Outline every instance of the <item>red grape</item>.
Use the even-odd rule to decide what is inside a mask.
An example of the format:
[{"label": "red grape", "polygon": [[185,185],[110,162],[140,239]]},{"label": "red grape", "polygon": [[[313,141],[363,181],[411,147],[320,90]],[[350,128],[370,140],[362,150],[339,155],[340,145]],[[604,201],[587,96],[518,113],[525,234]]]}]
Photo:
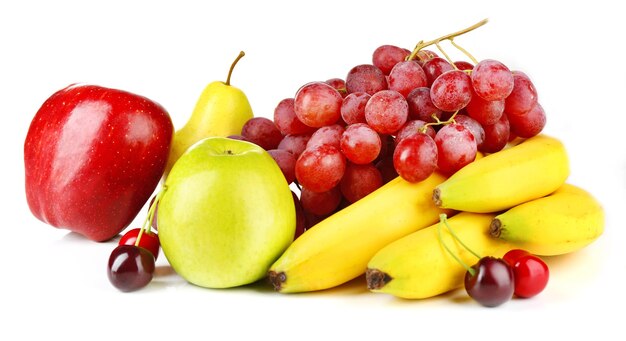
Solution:
[{"label": "red grape", "polygon": [[335,187],[327,191],[321,192],[315,192],[311,191],[305,187],[303,187],[301,192],[300,201],[305,211],[320,216],[327,215],[333,212],[339,205],[341,201],[341,193],[338,187]]},{"label": "red grape", "polygon": [[430,88],[426,87],[420,87],[412,90],[407,96],[407,100],[409,107],[409,116],[413,119],[418,119],[427,122],[436,122],[433,115],[440,119],[442,115],[442,111],[433,104],[430,95]]},{"label": "red grape", "polygon": [[481,304],[488,307],[494,307],[502,304],[511,299],[514,293],[514,276],[513,271],[509,265],[501,259],[493,257],[483,257],[472,268],[475,272],[474,276],[468,271],[465,276],[464,282],[467,293],[475,300]]},{"label": "red grape", "polygon": [[437,58],[438,56],[434,51],[421,49],[423,50],[418,51],[416,55],[416,59],[418,63],[422,66],[427,62],[434,58]]},{"label": "red grape", "polygon": [[437,146],[438,156],[437,164],[440,171],[446,174],[452,174],[471,162],[475,159],[477,151],[477,146],[473,134],[465,126],[456,123],[446,125],[439,130],[434,140]]},{"label": "red grape", "polygon": [[408,117],[408,104],[405,98],[398,92],[391,90],[383,90],[372,95],[365,108],[365,114],[366,122],[376,131],[382,134],[391,134],[402,128]]},{"label": "red grape", "polygon": [[306,229],[307,231],[312,228],[318,223],[326,218],[329,215],[316,215],[305,210],[303,210],[304,212],[306,224]]},{"label": "red grape", "polygon": [[295,113],[294,104],[294,98],[287,98],[280,101],[274,111],[274,123],[283,135],[312,133],[315,129],[315,128],[307,126],[298,119]]},{"label": "red grape", "polygon": [[512,115],[521,115],[527,112],[537,103],[538,97],[537,92],[532,82],[528,76],[522,72],[517,71],[513,71],[514,86],[512,91],[505,101],[505,113]]},{"label": "red grape", "polygon": [[321,127],[333,124],[340,118],[340,109],[343,98],[337,90],[328,84],[321,82],[313,82],[307,84],[300,88],[296,94],[294,101],[294,108],[297,118],[305,124],[311,127]]},{"label": "red grape", "polygon": [[510,128],[509,121],[506,115],[502,115],[499,121],[492,125],[487,125],[483,126],[485,134],[485,138],[481,146],[480,151],[486,153],[493,153],[497,152],[501,150],[505,147],[509,140],[510,132]]},{"label": "red grape", "polygon": [[474,67],[474,65],[466,61],[455,61],[454,64],[458,70],[472,70]]},{"label": "red grape", "polygon": [[486,59],[478,63],[474,68],[471,74],[472,85],[477,95],[488,101],[502,100],[509,96],[514,86],[514,80],[513,75],[509,69],[503,64],[494,60]]},{"label": "red grape", "polygon": [[477,147],[479,151],[485,138],[485,132],[483,126],[478,122],[472,118],[466,115],[461,114],[457,114],[454,119],[456,123],[465,126],[471,132],[475,139]]},{"label": "red grape", "polygon": [[375,163],[382,158],[386,157],[393,154],[393,151],[395,147],[395,137],[391,135],[384,134],[380,134],[381,144],[381,149],[379,153],[377,158],[373,161]]},{"label": "red grape", "polygon": [[470,101],[472,96],[471,85],[471,79],[465,72],[457,70],[453,70],[444,73],[437,78],[433,83],[430,91],[431,100],[436,107],[444,111],[454,112],[464,108]]},{"label": "red grape", "polygon": [[247,121],[242,128],[241,134],[246,140],[256,144],[266,150],[276,149],[283,137],[281,133],[274,123],[274,122],[267,118],[261,117],[254,117]]},{"label": "red grape", "polygon": [[335,124],[328,126],[322,127],[312,134],[310,139],[308,141],[306,147],[308,149],[319,145],[326,144],[331,145],[340,150],[340,143],[341,137],[345,129],[339,125]]},{"label": "red grape", "polygon": [[118,245],[112,252],[109,258],[107,269],[107,273],[109,280],[115,287],[121,291],[126,292],[137,290],[146,286],[152,279],[155,268],[155,259],[151,252],[146,249],[132,245]]},{"label": "red grape", "polygon": [[397,91],[406,97],[413,89],[426,86],[428,83],[426,75],[420,65],[415,61],[403,61],[396,64],[391,71],[388,78],[388,89]]},{"label": "red grape", "polygon": [[276,162],[285,177],[288,184],[291,184],[295,179],[295,169],[296,157],[290,152],[283,149],[271,149],[273,150],[268,150],[268,152]]},{"label": "red grape", "polygon": [[366,123],[358,123],[347,126],[340,139],[340,149],[347,159],[356,164],[365,164],[370,163],[376,159],[380,152],[382,143],[379,134],[371,128]]},{"label": "red grape", "polygon": [[401,140],[396,147],[393,158],[393,163],[396,170],[401,177],[407,181],[412,182],[419,182],[424,180],[430,176],[435,170],[437,166],[438,154],[437,145],[431,136],[419,132],[418,134],[410,136]]},{"label": "red grape", "polygon": [[426,75],[429,88],[437,78],[444,73],[448,71],[454,70],[454,68],[446,59],[439,57],[434,57],[429,60],[423,64],[423,70]]},{"label": "red grape", "polygon": [[[420,129],[427,123],[421,120],[411,120],[406,122],[404,126],[397,132],[395,140],[394,141],[396,147],[399,142],[403,139],[420,133]],[[433,138],[436,136],[436,133],[432,126],[427,126],[425,133]]]},{"label": "red grape", "polygon": [[346,168],[345,174],[340,183],[340,189],[342,194],[350,203],[354,203],[382,186],[383,182],[382,176],[379,170],[371,163],[360,165],[349,163]]},{"label": "red grape", "polygon": [[365,107],[367,103],[371,96],[364,92],[355,92],[346,96],[344,99],[340,110],[342,119],[344,120],[346,124],[362,123],[366,123],[365,116]]},{"label": "red grape", "polygon": [[[137,246],[141,247],[150,251],[154,258],[157,259],[159,254],[160,247],[160,243],[158,235],[156,233],[143,230],[145,231],[141,234],[141,238]],[[135,245],[138,236],[141,231],[140,227],[128,231],[123,235],[117,245]],[[156,219],[156,212],[155,215],[153,219]]]},{"label": "red grape", "polygon": [[325,83],[336,89],[344,98],[347,95],[346,84],[344,80],[340,78],[333,78],[326,80]]},{"label": "red grape", "polygon": [[376,49],[373,53],[372,60],[373,65],[379,68],[385,75],[389,75],[392,68],[398,63],[405,60],[408,55],[410,55],[410,51],[396,46],[390,45],[382,45]]},{"label": "red grape", "polygon": [[382,158],[376,162],[375,167],[378,169],[382,176],[383,183],[387,183],[392,180],[398,177],[398,174],[393,163],[393,155]]},{"label": "red grape", "polygon": [[382,90],[387,89],[387,83],[386,78],[382,71],[375,66],[370,64],[363,64],[354,67],[349,72],[346,78],[346,87],[348,93],[361,92],[365,92],[372,95]]},{"label": "red grape", "polygon": [[311,134],[302,134],[300,135],[288,135],[284,137],[278,145],[277,149],[285,150],[291,152],[297,160],[300,155],[305,149],[310,138],[311,138]]},{"label": "red grape", "polygon": [[537,102],[530,110],[522,115],[515,115],[511,114],[507,115],[510,125],[511,132],[519,137],[526,138],[532,137],[539,134],[543,129],[546,123],[546,115],[541,105]]},{"label": "red grape", "polygon": [[331,145],[324,144],[308,148],[302,153],[296,162],[295,172],[298,182],[303,186],[314,192],[325,192],[336,186],[344,175],[346,164],[345,158],[339,150]]},{"label": "red grape", "polygon": [[503,100],[488,101],[479,96],[473,94],[472,98],[468,104],[465,109],[470,117],[471,117],[483,125],[490,125],[496,123],[500,118],[504,111],[505,101]]}]

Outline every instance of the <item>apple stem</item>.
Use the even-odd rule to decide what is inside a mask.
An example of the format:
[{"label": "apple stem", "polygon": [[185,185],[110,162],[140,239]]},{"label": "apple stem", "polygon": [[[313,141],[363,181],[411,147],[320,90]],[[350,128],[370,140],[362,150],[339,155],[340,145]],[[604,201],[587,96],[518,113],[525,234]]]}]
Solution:
[{"label": "apple stem", "polygon": [[480,259],[481,257],[479,256],[465,245],[458,237],[454,232],[449,225],[447,221],[447,216],[444,212],[444,214],[440,214],[440,222],[437,227],[437,231],[438,237],[440,243],[449,254],[461,265],[469,272],[472,277],[476,274],[476,271],[464,262],[456,255],[452,252],[444,242],[441,233],[441,226],[445,225],[450,233],[454,239],[458,242],[467,250],[475,256]]},{"label": "apple stem", "polygon": [[240,51],[239,55],[237,57],[233,62],[229,70],[228,77],[227,75],[226,85],[230,85],[230,81],[232,73],[238,61],[245,55],[244,51]]},{"label": "apple stem", "polygon": [[144,232],[151,233],[151,228],[153,221],[156,208],[166,190],[165,185],[157,194],[154,200],[150,206],[148,212],[148,214],[141,229],[140,229],[139,233],[135,242],[135,246],[139,246],[139,243]]}]

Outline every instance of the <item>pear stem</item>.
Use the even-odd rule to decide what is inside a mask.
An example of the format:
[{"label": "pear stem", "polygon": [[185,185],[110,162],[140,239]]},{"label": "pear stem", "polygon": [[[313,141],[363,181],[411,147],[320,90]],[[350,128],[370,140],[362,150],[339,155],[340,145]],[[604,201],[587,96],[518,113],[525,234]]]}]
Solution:
[{"label": "pear stem", "polygon": [[239,55],[237,57],[233,62],[230,67],[226,82],[225,84],[228,85],[230,85],[230,81],[232,73],[235,67],[235,66],[242,57],[246,55],[245,54],[244,51],[240,51]]}]

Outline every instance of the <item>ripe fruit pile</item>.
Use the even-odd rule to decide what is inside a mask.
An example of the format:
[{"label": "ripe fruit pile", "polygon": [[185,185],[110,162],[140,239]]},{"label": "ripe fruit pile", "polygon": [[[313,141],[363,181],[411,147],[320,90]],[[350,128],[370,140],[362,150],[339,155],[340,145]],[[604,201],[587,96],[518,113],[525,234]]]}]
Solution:
[{"label": "ripe fruit pile", "polygon": [[[539,256],[556,256],[580,250],[598,238],[604,231],[604,210],[597,200],[582,188],[566,183],[570,171],[566,147],[556,138],[540,134],[547,120],[530,78],[494,60],[478,61],[453,39],[484,24],[484,20],[470,28],[419,44],[411,51],[385,44],[374,51],[371,64],[357,65],[349,71],[346,78],[304,84],[294,96],[278,102],[272,120],[253,116],[247,97],[228,80],[243,51],[232,64],[226,82],[213,82],[205,88],[187,124],[173,134],[168,114],[154,102],[133,94],[94,86],[71,86],[53,95],[37,113],[25,142],[26,187],[32,212],[46,222],[78,232],[93,240],[108,240],[125,228],[148,198],[162,175],[167,177],[150,206],[143,227],[126,232],[108,259],[107,276],[120,291],[133,291],[150,284],[161,247],[171,267],[188,282],[208,288],[228,288],[253,283],[265,277],[281,293],[329,289],[365,274],[368,290],[410,299],[428,298],[462,287],[478,302],[486,306],[497,306],[514,297],[534,297],[546,287],[550,271]],[[129,133],[142,143],[144,151],[125,156],[124,168],[115,163],[126,149]],[[447,40],[472,61],[452,61],[439,44]],[[102,210],[134,194],[129,210]],[[103,117],[94,129],[83,129],[85,120],[92,122],[94,115]],[[40,146],[56,140],[55,153],[42,153]],[[105,144],[105,148],[75,148],[77,136],[84,146]],[[86,193],[82,188],[84,183],[104,184]],[[133,129],[153,120],[155,130]],[[434,44],[444,57],[424,48]],[[290,188],[291,183],[300,188],[300,196]],[[56,193],[54,201],[39,199]]]},{"label": "ripe fruit pile", "polygon": [[[357,201],[399,175],[409,182],[421,182],[436,170],[449,176],[474,160],[477,152],[492,153],[499,151],[514,137],[529,138],[540,133],[546,122],[545,114],[537,99],[537,93],[531,80],[524,73],[510,70],[502,63],[489,59],[478,61],[454,42],[453,38],[481,26],[482,22],[469,28],[426,43],[420,42],[413,51],[390,45],[382,45],[374,51],[371,64],[357,65],[350,70],[344,80],[337,78],[305,84],[296,92],[295,97],[281,100],[274,111],[274,121],[259,117],[249,120],[238,137],[258,144],[270,152],[283,171],[288,182],[297,182],[301,187],[300,201],[308,218],[307,228],[340,208]],[[424,47],[438,44],[443,40],[448,40],[466,54],[472,62],[450,60],[442,49],[445,59]]]}]

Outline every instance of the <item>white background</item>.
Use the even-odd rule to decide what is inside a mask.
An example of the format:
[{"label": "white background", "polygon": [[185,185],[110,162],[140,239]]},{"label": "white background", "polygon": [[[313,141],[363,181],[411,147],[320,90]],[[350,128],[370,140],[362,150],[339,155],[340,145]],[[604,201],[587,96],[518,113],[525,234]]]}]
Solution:
[{"label": "white background", "polygon": [[[303,2],[239,1],[206,2],[124,1],[93,2],[81,1],[11,1],[0,4],[0,110],[3,120],[3,194],[0,257],[0,339],[170,339],[318,339],[421,339],[462,337],[472,339],[578,338],[625,334],[621,317],[624,304],[626,226],[621,218],[625,207],[624,95],[626,89],[623,46],[625,29],[623,13],[607,1],[556,3],[545,1],[504,2],[412,1],[341,2],[320,0]],[[130,294],[120,293],[108,283],[105,266],[114,242],[94,243],[63,230],[54,229],[36,220],[27,209],[24,192],[23,143],[30,120],[47,96],[73,82],[85,82],[137,92],[161,103],[169,111],[177,129],[187,120],[203,87],[213,80],[224,80],[230,63],[240,50],[247,52],[233,74],[232,83],[246,92],[257,116],[271,117],[275,105],[283,98],[292,97],[299,86],[309,81],[343,77],[353,65],[371,62],[371,52],[382,43],[412,48],[421,38],[427,40],[468,26],[486,17],[489,24],[456,40],[479,59],[492,58],[531,75],[549,119],[545,132],[563,139],[571,157],[571,182],[590,190],[606,208],[606,231],[598,241],[578,253],[549,260],[552,281],[542,295],[529,300],[514,300],[496,309],[481,308],[461,291],[422,301],[407,301],[366,291],[362,278],[331,291],[282,296],[263,284],[228,290],[212,290],[193,287],[169,272],[163,254],[158,258],[159,275],[146,289]],[[144,208],[135,225],[145,216]],[[451,47],[450,54],[460,57]]]}]

